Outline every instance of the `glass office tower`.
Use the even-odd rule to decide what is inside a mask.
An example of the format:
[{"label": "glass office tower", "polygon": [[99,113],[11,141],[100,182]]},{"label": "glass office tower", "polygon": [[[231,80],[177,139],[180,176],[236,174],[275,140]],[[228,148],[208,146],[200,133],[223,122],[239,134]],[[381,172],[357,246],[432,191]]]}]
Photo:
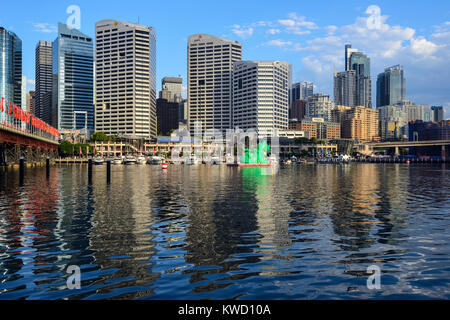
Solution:
[{"label": "glass office tower", "polygon": [[388,105],[393,105],[406,99],[406,82],[404,76],[404,71],[402,66],[398,65],[386,69],[383,73],[379,74],[377,80],[377,108]]},{"label": "glass office tower", "polygon": [[22,76],[22,41],[17,35],[1,27],[0,28],[0,100],[3,96],[8,102],[11,101],[16,105],[21,106]]},{"label": "glass office tower", "polygon": [[88,136],[94,129],[93,78],[94,74],[93,65],[94,60],[93,41],[91,37],[87,36],[75,29],[70,29],[64,24],[59,23],[58,28],[58,37],[53,43],[53,61],[52,65],[53,73],[54,90],[52,100],[52,122],[54,126],[63,131],[85,130],[86,127]]}]

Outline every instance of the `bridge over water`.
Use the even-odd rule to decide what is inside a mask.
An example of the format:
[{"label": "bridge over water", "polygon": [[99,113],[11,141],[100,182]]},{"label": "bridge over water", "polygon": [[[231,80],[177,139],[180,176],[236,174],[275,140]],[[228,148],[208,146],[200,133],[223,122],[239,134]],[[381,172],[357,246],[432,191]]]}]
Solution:
[{"label": "bridge over water", "polygon": [[358,151],[365,152],[370,152],[377,149],[394,149],[395,155],[399,155],[402,148],[421,147],[441,147],[441,155],[444,161],[450,159],[449,151],[450,149],[450,140],[431,140],[429,141],[403,141],[381,142],[375,142],[371,143],[361,144],[357,146]]},{"label": "bridge over water", "polygon": [[23,110],[19,107],[7,102],[2,98],[0,109],[0,165],[7,165],[18,164],[22,156],[27,164],[45,163],[46,158],[54,159],[57,155],[58,151],[59,137],[59,132],[55,129],[38,118]]}]

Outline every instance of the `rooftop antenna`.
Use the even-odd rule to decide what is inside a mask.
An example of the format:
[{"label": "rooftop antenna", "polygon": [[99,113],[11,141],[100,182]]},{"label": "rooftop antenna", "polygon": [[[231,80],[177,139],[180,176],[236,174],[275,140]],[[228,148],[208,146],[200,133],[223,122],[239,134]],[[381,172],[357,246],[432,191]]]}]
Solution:
[{"label": "rooftop antenna", "polygon": [[138,15],[138,24],[140,24],[140,17]]}]

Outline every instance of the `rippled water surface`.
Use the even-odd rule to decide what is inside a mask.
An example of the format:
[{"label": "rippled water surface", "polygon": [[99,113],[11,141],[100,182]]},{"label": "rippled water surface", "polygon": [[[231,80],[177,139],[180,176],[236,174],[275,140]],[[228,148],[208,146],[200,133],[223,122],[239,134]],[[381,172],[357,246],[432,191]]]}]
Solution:
[{"label": "rippled water surface", "polygon": [[[27,169],[24,184],[20,186],[17,171],[0,172],[0,299],[314,299],[385,299],[450,298],[450,167],[385,164],[352,164],[283,167],[274,175],[265,168],[229,168],[225,166],[171,166],[167,172],[162,172],[158,166],[113,166],[110,186],[106,184],[106,166],[95,166],[92,185],[88,185],[87,166],[64,166],[51,168],[50,178],[46,179],[45,168]],[[66,285],[67,269],[71,264],[81,267],[81,290],[69,290]],[[381,290],[369,290],[366,285],[369,275],[366,271],[371,264],[381,267]]]}]

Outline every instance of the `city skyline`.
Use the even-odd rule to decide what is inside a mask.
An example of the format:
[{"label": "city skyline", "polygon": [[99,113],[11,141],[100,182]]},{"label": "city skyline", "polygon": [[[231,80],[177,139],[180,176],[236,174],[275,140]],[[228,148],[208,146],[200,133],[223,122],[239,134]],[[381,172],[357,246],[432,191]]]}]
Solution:
[{"label": "city skyline", "polygon": [[[372,64],[371,76],[373,93],[375,90],[376,76],[389,66],[400,64],[404,65],[408,86],[407,99],[420,104],[443,105],[448,116],[450,101],[446,72],[442,72],[442,68],[448,68],[446,64],[440,64],[449,54],[446,42],[450,34],[450,14],[444,10],[429,10],[417,2],[413,2],[408,9],[382,1],[378,5],[381,10],[381,25],[379,30],[367,29],[356,33],[370,18],[367,9],[371,3],[363,1],[357,5],[348,1],[342,2],[339,17],[318,10],[319,5],[305,4],[299,8],[287,1],[281,6],[272,10],[253,8],[251,23],[247,10],[252,2],[242,4],[243,13],[232,14],[230,9],[217,4],[206,4],[199,0],[195,10],[188,9],[186,4],[176,1],[170,5],[177,19],[185,7],[193,16],[183,21],[182,31],[167,24],[164,13],[160,16],[147,10],[148,3],[131,4],[129,10],[120,10],[114,4],[107,8],[102,7],[101,15],[96,9],[101,3],[92,4],[82,1],[76,4],[81,8],[81,32],[93,37],[95,22],[105,18],[134,22],[155,27],[157,36],[157,84],[160,91],[160,81],[163,77],[181,75],[186,87],[186,49],[188,36],[197,33],[206,33],[238,41],[243,45],[243,60],[279,60],[293,64],[293,82],[310,81],[316,85],[315,91],[333,95],[333,66],[340,70],[345,69],[342,51],[345,44],[350,43],[371,58]],[[40,22],[26,12],[21,20],[15,13],[0,18],[0,25],[16,33],[23,40],[24,66],[23,74],[29,79],[28,89],[33,91],[34,73],[34,48],[39,40],[54,41],[57,22],[65,22],[69,16],[66,12],[69,2],[55,5],[44,4]],[[206,17],[201,24],[194,19],[209,9],[220,9],[221,14],[213,18]],[[424,19],[406,19],[404,13],[411,15],[420,13]],[[8,12],[21,12],[12,4],[6,4]],[[441,17],[436,17],[436,12],[441,12]],[[371,97],[375,106],[375,97]],[[24,23],[18,24],[18,19]]]}]

